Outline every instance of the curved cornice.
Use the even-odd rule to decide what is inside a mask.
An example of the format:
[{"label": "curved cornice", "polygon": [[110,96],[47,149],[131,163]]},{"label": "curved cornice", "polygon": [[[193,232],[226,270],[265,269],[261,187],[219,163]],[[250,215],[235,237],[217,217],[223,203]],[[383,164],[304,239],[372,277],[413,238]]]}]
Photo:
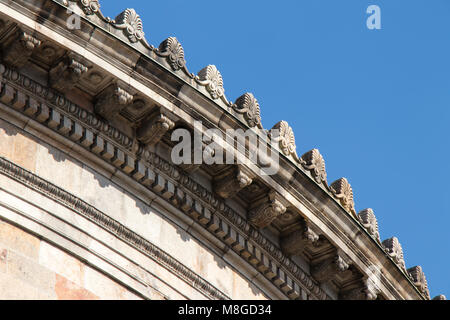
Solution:
[{"label": "curved cornice", "polygon": [[[68,8],[68,13],[73,12],[82,16],[93,24],[109,33],[108,29],[115,30],[114,36],[121,35],[121,40],[148,57],[156,56],[164,59],[170,68],[164,67],[204,95],[234,117],[238,118],[250,128],[267,132],[271,138],[277,142],[276,147],[282,156],[304,172],[308,172],[310,178],[330,195],[348,214],[357,224],[363,227],[376,243],[380,243],[377,222],[373,211],[365,210],[358,214],[356,213],[352,187],[346,178],[342,178],[331,184],[328,184],[324,158],[316,148],[300,157],[298,156],[294,133],[287,121],[280,121],[270,130],[264,130],[261,121],[261,111],[257,99],[250,93],[245,93],[234,102],[229,101],[225,94],[224,83],[221,73],[214,65],[209,65],[201,70],[197,75],[189,72],[186,61],[183,47],[174,36],[164,40],[157,48],[147,42],[145,35],[142,20],[134,9],[127,9],[121,13],[114,19],[104,16],[100,9],[100,4],[98,0],[51,0]],[[87,124],[91,127],[97,128],[99,133],[113,139],[116,144],[130,150],[132,146],[132,140],[121,132],[84,110],[75,110],[77,106],[58,99],[64,99],[55,91],[46,89],[42,91],[43,98],[53,100],[59,106],[67,106],[67,112],[78,117],[82,122]],[[403,252],[397,239],[396,241],[385,241],[381,244],[388,256],[396,262],[400,269],[404,272]],[[15,72],[6,69],[0,64],[0,74],[6,77],[11,76],[12,80],[17,81],[7,72]],[[410,279],[415,280],[423,277],[411,275]],[[28,40],[25,36],[24,41],[30,41],[34,38]]]}]

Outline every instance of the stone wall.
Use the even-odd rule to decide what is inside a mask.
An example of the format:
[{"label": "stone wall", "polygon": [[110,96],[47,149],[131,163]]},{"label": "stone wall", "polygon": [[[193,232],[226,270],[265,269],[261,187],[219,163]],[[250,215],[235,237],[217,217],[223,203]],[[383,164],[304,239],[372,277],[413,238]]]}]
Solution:
[{"label": "stone wall", "polygon": [[129,290],[88,265],[51,244],[15,226],[4,221],[0,221],[0,299],[41,299],[78,300],[119,299],[140,299],[142,298]]},{"label": "stone wall", "polygon": [[[0,238],[2,254],[0,298],[51,299],[133,299],[137,298],[160,299],[204,299],[210,297],[178,277],[176,273],[140,252],[134,247],[121,242],[116,236],[83,219],[75,210],[69,210],[44,194],[36,191],[4,175],[0,175],[0,217],[2,221]],[[33,131],[30,127],[11,118],[10,122],[0,119],[0,157],[59,188],[86,203],[137,235],[155,245],[157,249],[175,260],[190,273],[190,280],[201,279],[226,298],[243,299],[263,299],[268,296],[251,283],[256,274],[246,274],[245,269],[238,271],[228,262],[233,260],[233,255],[220,245],[197,239],[202,237],[190,226],[176,219],[174,213],[156,203],[150,204],[132,195],[130,191],[113,183],[115,173],[97,172],[95,166],[91,167],[69,156],[71,150],[62,145],[52,146],[27,131]],[[52,140],[50,136],[40,135],[42,139]],[[66,238],[68,243],[56,239],[60,237]],[[11,223],[18,224],[21,228],[14,227]],[[60,248],[55,247],[52,242],[56,243]],[[28,229],[28,233],[20,228]]]}]

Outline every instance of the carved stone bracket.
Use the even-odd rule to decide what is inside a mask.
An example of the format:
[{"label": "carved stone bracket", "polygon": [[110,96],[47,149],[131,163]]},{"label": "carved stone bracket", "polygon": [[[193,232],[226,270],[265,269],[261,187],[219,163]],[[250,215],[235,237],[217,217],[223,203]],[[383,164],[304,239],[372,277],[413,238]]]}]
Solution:
[{"label": "carved stone bracket", "polygon": [[375,215],[373,210],[369,208],[369,209],[362,210],[358,215],[358,219],[367,231],[377,242],[381,243],[378,227],[378,223]]},{"label": "carved stone bracket", "polygon": [[406,271],[402,247],[399,241],[395,236],[391,238],[383,241],[382,244],[388,254],[394,261],[402,270]]},{"label": "carved stone bracket", "polygon": [[133,102],[133,95],[125,90],[122,85],[116,84],[112,84],[103,91],[97,98],[97,102],[95,105],[95,111],[99,114],[105,118],[109,118],[117,114]]},{"label": "carved stone bracket", "polygon": [[4,42],[2,46],[3,52],[3,60],[10,65],[18,68],[23,66],[26,64],[36,48],[40,46],[42,42],[36,38],[30,33],[19,29],[11,38]]},{"label": "carved stone bracket", "polygon": [[87,72],[89,68],[78,58],[73,55],[69,55],[57,64],[50,72],[50,85],[55,89],[60,91],[72,89]]},{"label": "carved stone bracket", "polygon": [[306,246],[310,245],[314,245],[318,243],[319,237],[318,232],[314,231],[310,226],[306,225],[301,227],[301,229],[292,232],[286,236],[281,240],[281,249],[287,256],[291,256],[299,254],[304,250]]},{"label": "carved stone bracket", "polygon": [[416,286],[423,295],[428,299],[430,299],[430,295],[426,278],[424,273],[421,267],[419,266],[415,266],[415,267],[408,269],[408,273]]},{"label": "carved stone bracket", "polygon": [[338,273],[341,273],[349,269],[350,263],[349,259],[342,253],[338,253],[325,259],[319,262],[312,265],[311,272],[312,276],[320,283],[326,283],[334,279]]},{"label": "carved stone bracket", "polygon": [[152,114],[149,118],[145,120],[141,126],[137,131],[137,139],[141,142],[149,146],[152,146],[158,143],[167,131],[171,130],[175,127],[175,123],[166,115],[158,111]]},{"label": "carved stone bracket", "polygon": [[269,194],[259,201],[256,202],[253,207],[249,212],[249,221],[254,225],[259,228],[263,228],[269,226],[277,217],[286,212],[287,202],[281,195],[275,192],[270,192]]},{"label": "carved stone bracket", "polygon": [[221,175],[215,179],[214,184],[214,191],[221,197],[226,199],[231,198],[237,194],[241,190],[248,186],[253,182],[254,174],[249,170],[243,166],[239,165],[233,165]]},{"label": "carved stone bracket", "polygon": [[349,290],[345,290],[340,294],[340,298],[343,300],[375,300],[377,299],[380,292],[379,288],[371,281],[369,279],[362,281],[361,285],[360,285]]}]

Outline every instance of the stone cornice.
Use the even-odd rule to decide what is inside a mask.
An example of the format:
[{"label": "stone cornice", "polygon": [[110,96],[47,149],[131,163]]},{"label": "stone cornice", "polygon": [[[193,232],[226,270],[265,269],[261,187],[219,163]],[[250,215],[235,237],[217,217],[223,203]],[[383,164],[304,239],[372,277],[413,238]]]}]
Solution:
[{"label": "stone cornice", "polygon": [[[277,273],[286,272],[294,276],[300,285],[312,291],[316,298],[327,298],[308,275],[297,268],[276,246],[272,244],[255,229],[208,190],[155,154],[140,154],[134,138],[122,132],[109,123],[71,102],[55,90],[46,88],[12,69],[0,66],[1,76],[11,84],[2,88],[2,102],[49,127],[93,152],[106,161],[110,162],[152,190],[156,190],[166,199],[181,208],[214,233],[245,257],[252,254],[247,248],[242,249],[238,241],[252,239],[269,256],[283,266]],[[134,10],[128,10],[121,14],[114,20],[105,17],[100,13],[98,1],[90,0],[53,1],[61,4],[68,5],[106,33],[107,25],[120,32],[108,36],[118,38],[142,54],[138,60],[144,63],[155,63],[189,86],[189,92],[195,89],[213,105],[219,106],[227,117],[236,118],[241,125],[252,127],[256,130],[261,130],[259,104],[251,94],[244,95],[233,104],[227,100],[223,87],[223,80],[218,70],[213,66],[208,66],[196,76],[190,73],[187,68],[183,48],[175,38],[166,39],[158,48],[149,45],[145,39],[141,20]],[[363,241],[376,243],[378,239],[374,238],[373,229],[367,224],[361,225],[354,209],[353,190],[346,179],[341,179],[329,187],[326,176],[325,163],[318,150],[314,150],[301,157],[297,156],[294,133],[288,123],[283,121],[274,126],[279,132],[276,148],[280,150],[282,161],[290,173],[296,173],[291,177],[285,176],[275,179],[280,185],[294,195],[296,190],[285,182],[301,177],[302,183],[307,183],[305,177],[315,184],[314,192],[326,194],[329,200],[333,199],[333,204],[327,200],[332,212],[347,213],[347,217],[341,219],[368,238]],[[370,264],[370,259],[345,235],[332,223],[337,219],[330,217],[320,217],[333,232],[366,263]],[[223,236],[215,224],[208,225],[212,219],[204,209],[216,210],[226,221],[240,230],[235,236],[228,232]],[[158,93],[162,93],[168,99],[178,105],[191,104],[195,101],[187,101],[170,85],[164,87],[160,86]],[[153,70],[139,74],[139,67],[133,76],[146,84],[155,80],[148,77]],[[281,275],[272,276],[270,271],[271,263],[266,266],[256,262],[256,266],[267,276],[276,279]],[[305,205],[319,217],[321,213],[302,195],[297,193],[297,198],[305,200]],[[178,195],[173,183],[181,181],[183,186],[182,198]],[[23,92],[28,92],[44,100],[39,102],[27,97]],[[161,173],[160,177],[150,175],[148,166]],[[135,65],[128,66],[124,64],[120,67],[128,73]],[[381,251],[382,246],[370,244],[371,248]],[[409,283],[411,281],[404,271],[401,271]],[[101,55],[104,59],[114,60],[114,58]],[[43,101],[56,107],[51,109]],[[188,199],[189,194],[196,199]],[[222,221],[217,223],[222,228]],[[387,286],[389,281],[383,280]]]},{"label": "stone cornice", "polygon": [[[142,154],[134,155],[129,154],[124,146],[112,143],[112,138],[93,132],[90,126],[64,113],[64,109],[57,104],[34,101],[20,85],[21,83],[4,77],[8,82],[2,84],[2,89],[0,95],[0,101],[27,116],[67,138],[123,171],[145,187],[159,195],[183,211],[232,249],[272,281],[277,280],[278,286],[285,288],[284,293],[293,298],[298,298],[301,294],[301,289],[306,290],[316,299],[327,299],[328,297],[315,281],[293,262],[289,259],[272,243],[256,229],[254,228],[222,200],[171,164],[149,150],[142,150]],[[15,105],[15,97],[23,95],[24,104]],[[7,75],[9,69],[0,64],[0,71]],[[73,128],[79,126],[80,135],[73,135]],[[44,109],[47,116],[41,116]],[[31,100],[33,108],[25,107],[30,105]],[[60,116],[51,118],[55,113]]]}]

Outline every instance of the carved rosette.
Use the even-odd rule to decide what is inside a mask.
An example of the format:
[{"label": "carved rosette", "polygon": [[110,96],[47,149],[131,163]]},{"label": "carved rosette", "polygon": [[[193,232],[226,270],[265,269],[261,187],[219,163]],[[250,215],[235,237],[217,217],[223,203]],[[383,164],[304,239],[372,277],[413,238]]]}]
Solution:
[{"label": "carved rosette", "polygon": [[214,100],[218,99],[222,99],[226,104],[229,104],[225,96],[225,91],[223,85],[223,79],[221,74],[218,70],[215,65],[209,65],[201,70],[198,74],[196,78],[197,83],[206,87],[206,89]]},{"label": "carved rosette", "polygon": [[251,223],[259,228],[264,228],[268,226],[279,216],[286,212],[286,202],[279,194],[275,192],[271,192],[266,199],[255,208],[249,212],[249,220]]},{"label": "carved rosette", "polygon": [[116,17],[115,22],[115,26],[120,29],[123,29],[128,38],[130,42],[135,43],[139,41],[143,40],[145,35],[143,29],[143,24],[141,19],[134,9],[127,9],[121,13]]},{"label": "carved rosette", "polygon": [[331,184],[330,189],[334,195],[340,202],[344,209],[351,213],[352,215],[356,217],[356,212],[354,206],[354,201],[352,188],[347,179],[346,178],[342,178],[338,180]]},{"label": "carved rosette", "polygon": [[399,241],[395,236],[391,238],[383,241],[382,244],[388,254],[394,261],[402,270],[406,271],[403,252],[402,247]]},{"label": "carved rosette", "polygon": [[239,114],[243,114],[245,119],[250,127],[257,127],[262,129],[261,120],[260,108],[259,104],[257,100],[252,93],[246,93],[238,98],[232,108]]},{"label": "carved rosette", "polygon": [[371,236],[375,239],[380,243],[381,242],[379,233],[378,224],[376,217],[373,210],[369,208],[369,209],[362,210],[358,215],[358,219]]},{"label": "carved rosette", "polygon": [[272,139],[278,140],[280,149],[284,155],[288,156],[292,155],[295,158],[297,158],[296,150],[296,146],[294,133],[292,129],[286,121],[281,121],[275,125],[271,130],[270,134]]},{"label": "carved rosette", "polygon": [[98,0],[80,0],[82,10],[83,10],[86,15],[92,15],[99,12],[100,6]]},{"label": "carved rosette", "polygon": [[327,175],[325,166],[325,162],[323,157],[320,153],[318,149],[314,149],[302,155],[301,159],[302,164],[305,169],[310,171],[316,182],[320,184],[323,183],[327,187]]},{"label": "carved rosette", "polygon": [[171,67],[174,71],[183,70],[187,74],[191,76],[187,69],[186,64],[185,56],[183,47],[178,40],[174,37],[169,37],[161,43],[159,47],[155,52],[160,56],[166,58]]},{"label": "carved rosette", "polygon": [[415,266],[415,267],[408,269],[408,273],[413,281],[415,285],[424,296],[428,299],[430,299],[430,295],[426,278],[424,273],[421,267],[419,266]]}]

